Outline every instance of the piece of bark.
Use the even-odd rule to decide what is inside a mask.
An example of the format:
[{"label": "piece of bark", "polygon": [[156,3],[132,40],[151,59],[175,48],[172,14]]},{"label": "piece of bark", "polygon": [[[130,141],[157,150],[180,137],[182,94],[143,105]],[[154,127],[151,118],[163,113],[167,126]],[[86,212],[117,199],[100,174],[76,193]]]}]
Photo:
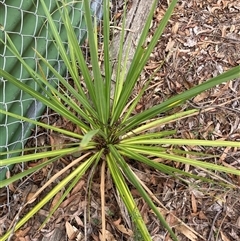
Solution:
[{"label": "piece of bark", "polygon": [[[126,18],[125,35],[123,49],[123,58],[122,62],[123,64],[126,54],[128,54],[127,69],[128,70],[129,68],[135,52],[136,48],[138,42],[150,11],[151,7],[153,3],[153,0],[132,0],[132,4],[131,8],[127,13]],[[119,30],[119,32],[113,36],[113,37],[110,49],[111,54],[111,58],[114,64],[114,61],[118,59],[118,55],[121,38],[121,30]],[[115,80],[116,64],[113,65],[113,77],[112,75],[113,80]],[[130,48],[128,53],[125,52],[128,50],[129,44],[130,42]]]},{"label": "piece of bark", "polygon": [[44,237],[43,236],[42,241],[65,241],[66,234],[65,231],[59,228],[55,228],[55,229],[51,234],[50,236]]}]

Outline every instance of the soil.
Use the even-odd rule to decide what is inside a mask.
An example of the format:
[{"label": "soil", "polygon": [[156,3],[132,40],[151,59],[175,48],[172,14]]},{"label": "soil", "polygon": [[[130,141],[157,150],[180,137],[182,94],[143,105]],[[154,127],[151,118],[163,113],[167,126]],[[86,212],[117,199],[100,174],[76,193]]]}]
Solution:
[{"label": "soil", "polygon": [[[163,63],[162,67],[157,73],[134,112],[140,112],[213,77],[231,68],[240,64],[240,2],[235,0],[205,0],[201,1],[193,0],[179,2],[168,24],[140,78],[134,94],[139,92],[155,69]],[[213,177],[214,183],[192,180],[187,177],[183,180],[171,177],[138,163],[130,162],[131,166],[145,185],[150,189],[161,212],[177,235],[180,241],[235,241],[240,240],[240,178],[231,174],[216,173]],[[61,195],[61,192],[35,216],[31,219],[9,239],[18,241],[41,240],[61,241],[68,240],[101,240],[101,223],[100,166],[88,172],[67,197],[44,227],[39,231],[40,226]],[[174,109],[172,113],[194,107],[199,109],[198,115],[161,127],[165,129],[177,129],[177,138],[219,139],[223,140],[240,141],[240,79],[235,79],[214,88],[197,96],[178,108]],[[13,227],[20,216],[31,209],[31,204],[22,212],[22,208],[29,196],[36,192],[46,180],[48,175],[58,173],[72,157],[58,161],[55,165],[48,167],[21,183],[17,183],[0,190],[0,202],[9,204],[1,207],[0,214],[0,234],[5,232],[9,227]],[[142,240],[132,226],[130,219],[107,171],[105,176],[106,181],[105,188],[106,201],[105,208],[106,218],[107,240]],[[142,214],[154,241],[172,240],[169,235],[135,189],[129,184],[130,189]],[[235,148],[212,148],[196,150],[218,156],[209,160],[215,163],[234,168],[240,168],[240,149]],[[159,1],[149,33],[149,42],[168,5],[168,1]],[[182,164],[174,163],[173,165],[188,172],[197,174],[200,178],[209,175],[200,168],[194,168]],[[52,115],[51,121],[61,126],[74,130],[76,126],[69,126],[68,121]],[[37,143],[46,143],[56,142],[60,145],[65,141],[57,136],[46,136]],[[114,15],[118,20],[122,13],[120,0]],[[224,187],[221,183],[221,179],[227,180],[229,185]],[[44,196],[53,187],[49,186],[44,192],[40,198]],[[183,150],[191,151],[196,149],[183,146]],[[20,167],[16,165],[12,173],[20,171]],[[129,12],[133,4],[129,0],[128,4]],[[86,219],[88,226],[84,225]]]}]

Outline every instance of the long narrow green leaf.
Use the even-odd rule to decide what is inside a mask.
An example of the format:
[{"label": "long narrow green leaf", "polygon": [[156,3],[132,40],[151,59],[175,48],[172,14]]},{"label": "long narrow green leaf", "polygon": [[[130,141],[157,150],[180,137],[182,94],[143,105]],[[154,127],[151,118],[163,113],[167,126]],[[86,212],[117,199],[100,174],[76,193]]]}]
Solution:
[{"label": "long narrow green leaf", "polygon": [[[58,109],[55,111],[59,110],[65,117],[69,115],[71,117],[75,118],[75,121],[78,120],[58,102],[53,99],[51,101],[43,95],[32,89],[27,85],[18,80],[14,77],[5,71],[1,69],[0,70],[0,75],[10,81],[24,91],[32,96],[33,96],[41,102],[47,105],[47,102],[49,102],[48,106],[53,109]],[[11,47],[7,46],[10,51],[16,56],[26,69],[32,77],[37,83],[39,83],[38,79],[41,79],[41,76],[32,70],[23,59],[17,51],[16,47],[14,46],[12,41],[11,40],[8,35],[6,35],[8,42],[10,46]],[[48,92],[43,88],[41,83],[39,85],[46,94],[48,96]],[[41,82],[43,83],[47,84],[49,84],[44,81]],[[66,110],[69,113],[67,114],[66,115]],[[54,103],[51,102],[53,101]]]},{"label": "long narrow green leaf", "polygon": [[[196,180],[200,180],[204,182],[216,184],[218,184],[229,187],[229,184],[223,183],[219,183],[219,180],[216,182],[211,179],[199,176],[200,175],[191,174],[193,173],[183,171],[177,168],[172,167],[159,162],[157,162],[142,155],[137,152],[133,151],[134,147],[130,146],[130,150],[124,145],[123,147],[120,145],[116,148],[121,150],[118,151],[124,156],[128,156],[127,157],[133,160],[139,161],[153,168],[171,176],[179,179],[188,184],[189,184],[189,181],[187,181],[183,178],[184,176],[192,178]],[[137,148],[141,148],[143,147],[139,147]],[[146,150],[148,149],[143,148]]]},{"label": "long narrow green leaf", "polygon": [[[127,139],[125,139],[131,141],[129,142],[136,140],[141,140],[152,139],[156,139],[164,137],[171,137],[174,133],[175,135],[177,131],[175,130],[171,130],[167,131],[163,131],[151,133],[144,133],[144,135],[137,135],[137,133],[135,133],[135,131],[128,133],[132,135],[132,137],[128,137],[127,135]],[[121,138],[123,139],[119,142],[121,143],[125,143],[124,140],[124,138]]]},{"label": "long narrow green leaf", "polygon": [[[45,90],[45,88],[41,88],[43,89],[45,93],[50,99],[49,99],[43,95],[43,94],[29,88],[28,85],[24,84],[17,80],[13,77],[11,79],[8,75],[8,80],[12,82],[16,85],[21,89],[28,93],[41,102],[48,106],[54,110],[58,113],[61,113],[64,117],[69,119],[73,121],[75,123],[80,125],[83,129],[87,130],[88,128],[87,126],[80,122],[78,118],[72,115],[72,111],[71,113],[68,109],[66,109],[64,105],[56,99],[53,98],[51,93],[50,92]],[[90,123],[94,124],[89,116],[76,105],[71,99],[69,100],[57,90],[49,83],[44,80],[41,80],[44,85],[48,87],[51,91],[53,93],[56,95],[71,107],[78,113],[86,120]],[[66,85],[68,89],[72,91],[71,93],[75,95],[77,99],[80,99],[80,103],[82,103],[89,110],[90,110],[92,115],[95,115],[95,113],[89,105],[81,96],[76,94],[76,91],[68,84],[64,84]],[[29,72],[33,79],[39,83],[39,82],[36,78],[42,79],[40,75],[39,76],[36,72],[32,72],[32,71],[21,57],[22,56],[18,56],[18,57],[21,62]],[[58,77],[60,81],[62,78],[52,66],[44,59],[41,57],[43,62],[45,62],[48,67],[55,73],[56,77]],[[2,70],[0,70],[0,71],[2,75],[6,74],[6,72],[2,72]],[[40,85],[41,87],[41,82]]]},{"label": "long narrow green leaf", "polygon": [[174,121],[178,121],[182,119],[192,115],[192,114],[197,113],[200,111],[196,109],[192,109],[192,110],[183,111],[169,116],[158,118],[156,120],[148,121],[144,124],[137,128],[132,130],[126,134],[124,134],[121,138],[123,139],[127,137],[130,137],[151,129],[152,128],[159,127],[165,124],[170,123]]},{"label": "long narrow green leaf", "polygon": [[122,66],[123,51],[124,41],[125,32],[126,14],[126,0],[123,9],[122,25],[121,30],[119,46],[117,63],[116,72],[115,82],[113,100],[113,112],[119,100],[120,95],[122,90],[125,76],[126,72],[126,65],[128,57],[128,52],[125,53],[125,66]]},{"label": "long narrow green leaf", "polygon": [[163,217],[151,199],[143,188],[139,183],[132,171],[126,163],[122,157],[119,153],[115,148],[115,147],[111,145],[109,146],[110,150],[110,151],[114,157],[120,165],[125,174],[129,180],[137,189],[149,206],[154,212],[157,216],[162,224],[168,231],[173,239],[173,240],[178,241],[177,237],[176,236]]},{"label": "long narrow green leaf", "polygon": [[52,32],[50,32],[50,34],[53,38],[58,50],[59,50],[60,55],[64,62],[71,75],[73,78],[77,78],[76,74],[71,67],[71,64],[69,60],[69,57],[66,50],[62,40],[59,34],[58,30],[48,9],[46,5],[44,0],[40,0],[42,6],[49,25],[51,27],[47,30]]},{"label": "long narrow green leaf", "polygon": [[[15,231],[19,229],[22,226],[36,213],[63,188],[77,175],[83,175],[90,166],[96,159],[96,157],[98,153],[95,154],[95,155],[90,158],[80,165],[74,170],[56,186],[37,204],[15,225],[14,230]],[[12,231],[13,230],[9,230],[7,233],[0,238],[0,241],[4,241],[8,238]]]},{"label": "long narrow green leaf", "polygon": [[[45,225],[52,215],[57,209],[60,205],[70,192],[75,186],[81,178],[83,174],[82,172],[79,172],[77,175],[68,187],[64,192],[60,199],[58,201],[55,205],[52,210],[51,209],[47,217],[43,223],[42,223],[40,228],[39,229],[39,230]],[[98,152],[96,158],[95,163],[98,163],[103,151],[102,149],[99,153]]]},{"label": "long narrow green leaf", "polygon": [[103,29],[104,35],[103,33],[104,49],[104,64],[105,82],[105,86],[106,106],[106,112],[110,113],[111,105],[111,98],[112,74],[112,63],[110,59],[109,47],[110,45],[109,41],[110,37],[110,24],[109,20],[110,18],[109,14],[110,8],[110,4],[109,6],[110,1],[108,0],[104,0],[103,3],[103,9],[104,13],[103,18]]},{"label": "long narrow green leaf", "polygon": [[52,163],[62,157],[63,156],[58,156],[39,164],[36,166],[24,171],[17,174],[7,179],[1,180],[0,184],[0,188],[7,187],[5,186],[9,185],[14,182],[21,179],[21,178],[25,177],[30,174],[41,169],[42,168]]},{"label": "long narrow green leaf", "polygon": [[[130,73],[134,72],[135,68],[137,67],[138,61],[135,61],[135,59],[138,59],[142,57],[142,48],[143,50],[145,43],[146,45],[146,40],[149,33],[149,30],[151,26],[153,17],[157,7],[158,1],[159,0],[154,0],[151,7],[149,14],[146,20],[145,25],[143,29],[140,37],[138,43],[133,59],[129,70]],[[163,24],[161,23],[160,23],[161,25]],[[167,14],[166,12],[165,14]],[[164,19],[163,21],[165,21]],[[173,7],[174,9],[174,6]]]},{"label": "long narrow green leaf", "polygon": [[[40,0],[50,28],[49,30],[51,30],[50,34],[51,34],[59,51],[60,55],[64,62],[73,79],[78,79],[78,73],[74,72],[74,70],[69,59],[69,57],[62,40],[59,34],[58,30],[48,9],[44,1],[45,0]],[[66,6],[67,6],[66,2],[63,6],[64,10],[67,11]],[[59,12],[61,16],[65,16],[61,13],[60,9],[62,8],[58,7]],[[85,76],[85,78],[90,78],[89,74]],[[65,29],[69,31],[71,29]],[[65,19],[66,18],[63,18],[63,22]],[[80,49],[78,46],[78,50]],[[87,73],[89,72],[85,72],[83,73]],[[57,0],[56,3],[58,4]],[[68,26],[67,24],[66,27]]]},{"label": "long narrow green leaf", "polygon": [[62,105],[60,105],[56,102],[51,101],[43,95],[32,89],[27,85],[26,84],[21,82],[14,77],[12,75],[1,69],[0,70],[0,75],[4,78],[12,83],[20,89],[37,99],[45,105],[56,111],[56,112],[72,121],[74,123],[75,123],[80,126],[85,130],[87,130],[90,128],[86,125],[70,112],[67,108]]},{"label": "long narrow green leaf", "polygon": [[106,156],[108,166],[112,176],[115,184],[120,194],[122,199],[128,210],[134,223],[137,227],[137,228],[140,232],[144,240],[145,241],[151,241],[151,237],[143,220],[134,200],[130,191],[120,171],[116,163],[117,160],[113,157],[111,153],[110,154]]},{"label": "long narrow green leaf", "polygon": [[[98,118],[98,116],[92,105],[90,104],[88,99],[86,98],[85,94],[78,93],[54,68],[48,62],[45,58],[43,58],[36,50],[36,52],[38,56],[42,61],[49,69],[61,83],[67,89],[68,93],[65,93],[67,97],[63,95],[49,83],[48,82],[44,82],[46,86],[50,89],[53,94],[57,96],[65,103],[74,110],[83,118],[89,123],[93,125],[96,123],[91,119],[94,118]],[[76,98],[82,106],[83,110],[74,102],[74,98]],[[68,96],[70,92],[72,96]]]},{"label": "long narrow green leaf", "polygon": [[233,68],[220,75],[209,80],[182,93],[171,98],[170,98],[164,102],[149,109],[141,113],[134,116],[127,121],[126,120],[125,126],[122,131],[127,131],[132,129],[134,128],[141,123],[154,117],[175,107],[179,105],[200,93],[224,82],[240,77],[240,66],[237,66]]},{"label": "long narrow green leaf", "polygon": [[[55,131],[59,133],[61,133],[67,136],[73,137],[74,138],[82,140],[83,136],[76,133],[72,132],[56,127],[52,125],[45,124],[42,122],[36,121],[19,115],[9,112],[5,111],[1,109],[0,108],[0,113],[6,115],[6,116],[8,115],[17,119],[25,121],[35,125],[37,125],[47,129]],[[35,149],[36,151],[36,148]]]},{"label": "long narrow green leaf", "polygon": [[79,147],[76,147],[72,148],[67,148],[65,149],[55,150],[44,152],[37,153],[26,155],[14,157],[9,158],[4,160],[0,160],[0,167],[18,163],[32,161],[34,160],[48,158],[56,156],[65,155],[79,151]]},{"label": "long narrow green leaf", "polygon": [[124,116],[122,122],[123,124],[128,118],[129,120],[129,118],[134,111],[136,107],[141,99],[143,95],[149,86],[149,85],[151,82],[156,73],[157,73],[162,66],[164,62],[162,62],[162,63],[156,70],[155,69],[153,74],[151,74],[150,78],[149,78],[141,89],[137,96],[133,102],[128,109],[126,113],[124,113]]},{"label": "long narrow green leaf", "polygon": [[119,117],[130,96],[138,78],[144,67],[149,57],[157,43],[164,30],[166,25],[170,18],[175,6],[177,2],[177,0],[172,0],[162,20],[154,34],[152,39],[146,49],[142,46],[144,39],[146,39],[146,33],[149,29],[149,23],[152,19],[154,8],[154,4],[153,6],[143,31],[143,36],[144,38],[139,43],[135,54],[136,58],[133,59],[132,63],[132,67],[130,67],[129,72],[128,72],[124,86],[124,90],[121,94],[120,98],[121,100],[118,104],[113,114],[112,121],[116,121]]},{"label": "long narrow green leaf", "polygon": [[[65,4],[64,11],[65,9],[65,15],[62,14],[60,10],[59,11],[62,16],[62,20],[63,20],[70,39],[69,43],[71,44],[70,48],[71,50],[71,46],[76,51],[78,60],[80,63],[82,72],[91,96],[93,101],[96,99],[93,95],[93,91],[91,91],[92,88],[91,79],[86,63],[80,48],[73,30],[72,26],[70,26],[70,22],[69,18],[65,19],[64,16],[67,17],[68,15],[67,9]],[[61,56],[67,68],[75,82],[79,82],[79,77],[76,68],[72,68],[73,66],[71,62],[70,61],[59,35],[50,13],[48,11],[44,2],[42,1],[43,8],[47,17],[49,24],[51,28],[54,39],[56,41],[56,45],[59,50]],[[79,88],[82,97],[83,99],[84,95],[83,91]],[[81,101],[81,103],[88,105],[85,97],[85,103]],[[71,92],[77,93],[73,91],[73,87]],[[92,109],[88,107],[88,111]],[[77,97],[77,95],[76,94],[73,96]],[[84,115],[84,112],[80,113]],[[91,120],[87,120],[90,122],[91,124]],[[70,89],[69,86],[68,84],[68,89]],[[75,67],[76,63],[74,63]],[[86,119],[87,115],[85,115]]]},{"label": "long narrow green leaf", "polygon": [[[55,99],[53,97],[50,91],[46,90],[46,85],[49,90],[65,102],[84,118],[86,120],[90,123],[94,124],[89,116],[77,106],[73,104],[74,102],[69,100],[57,90],[52,86],[53,85],[46,80],[45,81],[45,77],[40,75],[29,67],[28,65],[18,52],[12,41],[6,33],[6,35],[8,42],[7,48],[15,55],[25,68],[33,79],[33,80],[37,82],[43,92],[41,93],[34,91],[27,86],[28,91],[32,96],[40,101],[44,94],[49,97],[49,103],[51,103],[51,108],[55,110],[58,114],[58,109],[65,109],[61,103]],[[66,80],[51,66],[46,59],[45,59],[36,51],[37,54],[45,65],[50,69],[55,76],[66,88],[75,98],[79,100],[82,105],[92,114],[90,115],[97,117],[96,113],[90,105],[83,93],[79,95],[73,87],[68,84]],[[0,70],[0,74],[3,76],[5,71]],[[63,115],[66,117],[72,114],[68,111],[68,115]],[[12,77],[10,80],[8,81],[13,81]],[[18,84],[21,85],[20,80]]]},{"label": "long narrow green leaf", "polygon": [[234,174],[240,176],[240,170],[235,169],[222,166],[207,162],[199,161],[200,160],[195,160],[188,158],[186,158],[184,157],[166,153],[159,151],[144,150],[141,146],[138,148],[133,148],[129,147],[128,149],[133,151],[137,153],[137,152],[145,155],[159,157],[164,159],[178,162],[191,165],[191,166],[200,167],[206,169],[214,170],[216,171]]},{"label": "long narrow green leaf", "polygon": [[196,146],[202,146],[221,147],[235,147],[240,148],[240,142],[232,141],[212,140],[206,140],[186,139],[166,139],[162,138],[158,139],[150,139],[146,138],[144,141],[144,138],[140,139],[133,138],[133,140],[129,139],[126,139],[121,141],[121,143],[130,144],[136,144],[153,145],[151,144],[158,145],[162,145],[167,144],[174,145],[178,145],[183,146],[181,145]]},{"label": "long narrow green leaf", "polygon": [[[68,40],[72,58],[71,63],[75,68],[77,79],[74,78],[74,76],[73,75],[74,80],[75,84],[80,92],[81,95],[85,95],[84,94],[81,87],[78,75],[79,75],[77,65],[78,63],[84,77],[84,80],[86,84],[90,97],[93,102],[93,103],[96,108],[96,98],[94,90],[93,82],[92,81],[90,72],[88,69],[85,58],[79,45],[79,43],[70,20],[69,15],[67,8],[68,7],[64,7],[64,15],[59,11],[61,13],[63,22],[68,34]],[[66,3],[66,0],[64,6],[66,6],[70,3]],[[77,61],[74,61],[75,55],[77,59]],[[83,17],[83,21],[85,21],[84,19]]]},{"label": "long narrow green leaf", "polygon": [[[186,151],[178,148],[179,147],[174,148],[172,145],[171,150],[171,152],[178,155],[191,155],[197,158],[218,158],[220,157],[220,155],[216,155],[208,154],[197,151]],[[121,144],[123,143],[119,144],[118,143],[117,147],[121,146],[123,148],[129,148],[127,147],[134,148],[141,148],[147,151],[147,150],[154,151],[159,151],[163,152],[168,153],[169,149],[169,147],[165,147],[156,145],[145,145],[139,144],[141,145],[135,144]],[[140,138],[138,139],[143,139],[141,138]]]},{"label": "long narrow green leaf", "polygon": [[[122,98],[119,98],[122,93],[123,83],[125,77],[126,79],[126,84],[132,82],[132,89],[135,84],[134,82],[137,81],[133,79],[130,73],[136,73],[136,70],[139,69],[139,63],[145,51],[145,50],[142,46],[144,43],[146,39],[155,9],[156,9],[157,0],[155,0],[151,7],[145,26],[139,40],[135,53],[133,57],[133,60],[131,60],[131,64],[127,73],[126,72],[126,65],[128,58],[129,48],[125,53],[125,68],[120,72],[122,68],[122,50],[124,43],[124,37],[123,39],[125,33],[124,25],[125,27],[126,8],[124,11],[123,24],[121,32],[121,37],[119,53],[118,61],[117,74],[117,80],[121,79],[121,84],[116,83],[116,88],[118,88],[118,84],[122,87],[118,89],[116,89],[117,97],[114,97],[114,113],[115,111],[115,107],[118,102],[118,100],[122,101]],[[124,118],[125,120],[127,117],[131,112],[130,112],[132,108],[129,108],[127,113]],[[136,104],[138,99],[140,99],[141,95],[141,93],[137,98],[135,102],[132,106],[133,107],[135,103]],[[132,92],[133,91],[129,89],[129,97]],[[131,47],[131,42],[130,40],[129,47]],[[125,87],[124,90],[125,92],[125,89],[130,87]],[[127,74],[127,79],[126,77]]]},{"label": "long narrow green leaf", "polygon": [[109,113],[106,112],[107,107],[106,109],[107,103],[105,93],[105,87],[103,79],[101,73],[98,61],[98,48],[97,44],[95,40],[97,35],[96,28],[93,27],[92,18],[90,8],[90,4],[89,0],[84,0],[85,17],[88,31],[88,36],[90,51],[92,68],[93,72],[94,82],[94,88],[96,99],[96,110],[98,113],[100,122],[104,125],[106,125],[109,117]]},{"label": "long narrow green leaf", "polygon": [[[28,153],[36,151],[34,152],[36,152],[43,149],[43,147],[42,146],[38,146],[38,147],[25,148],[10,150],[8,150],[0,152],[0,156],[10,155],[14,154],[18,154],[24,152]],[[44,148],[49,149],[52,147],[49,145],[44,145]]]},{"label": "long narrow green leaf", "polygon": [[[56,42],[56,45],[59,50],[61,57],[63,60],[71,76],[75,81],[79,81],[79,74],[75,72],[70,61],[62,41],[59,35],[55,24],[43,0],[41,0],[41,3],[43,7],[46,16],[52,32],[53,37]],[[70,44],[73,44],[77,54],[78,61],[80,65],[82,72],[83,75],[88,88],[89,88],[89,92],[93,102],[96,108],[96,97],[94,94],[93,90],[93,86],[91,83],[91,77],[87,66],[81,50],[74,34],[73,28],[69,26],[69,18],[67,21],[63,16],[63,21],[65,21],[66,26],[70,27],[65,29],[67,30],[70,37]],[[65,17],[68,16],[66,12]],[[59,11],[62,16],[61,11]],[[64,10],[67,11],[67,9]],[[83,97],[83,92],[82,95]]]}]

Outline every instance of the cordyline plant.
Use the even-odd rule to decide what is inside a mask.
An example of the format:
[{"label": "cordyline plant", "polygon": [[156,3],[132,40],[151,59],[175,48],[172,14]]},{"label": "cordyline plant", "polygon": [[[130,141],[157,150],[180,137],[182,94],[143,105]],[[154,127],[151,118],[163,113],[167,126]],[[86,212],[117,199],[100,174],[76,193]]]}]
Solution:
[{"label": "cordyline plant", "polygon": [[[240,175],[239,170],[188,158],[185,152],[181,150],[181,145],[220,147],[240,147],[240,142],[222,141],[175,139],[173,137],[174,131],[163,131],[149,132],[156,127],[196,114],[199,110],[193,109],[169,115],[165,115],[173,108],[181,104],[200,93],[222,83],[240,76],[240,66],[236,67],[224,73],[152,107],[140,113],[132,114],[145,89],[129,104],[135,86],[142,71],[161,35],[175,7],[177,0],[172,1],[149,44],[146,45],[146,39],[157,2],[155,0],[138,43],[130,68],[126,69],[126,59],[122,61],[121,53],[123,48],[123,43],[120,44],[116,78],[114,86],[112,80],[112,65],[109,52],[110,38],[109,7],[109,0],[104,0],[103,33],[104,71],[99,67],[97,31],[94,25],[88,0],[84,0],[85,18],[87,25],[92,71],[89,70],[73,29],[68,12],[65,1],[61,1],[59,8],[63,23],[68,33],[69,53],[66,51],[50,13],[43,0],[41,0],[53,38],[61,56],[74,83],[75,89],[38,53],[40,60],[60,82],[62,87],[60,92],[53,88],[44,75],[36,72],[30,68],[18,52],[7,34],[7,46],[27,70],[34,81],[42,87],[44,94],[38,93],[5,71],[0,69],[0,75],[50,108],[63,117],[79,127],[82,132],[75,133],[36,121],[2,110],[1,113],[41,126],[50,130],[78,140],[79,142],[75,142],[60,149],[25,155],[2,160],[0,166],[4,166],[46,158],[48,160],[36,166],[1,182],[0,188],[32,173],[66,155],[72,155],[76,158],[57,175],[59,175],[74,167],[68,176],[64,178],[22,218],[16,224],[13,230],[9,230],[0,240],[6,240],[12,232],[20,228],[61,190],[67,187],[59,202],[50,213],[51,215],[90,167],[98,164],[102,166],[102,170],[108,168],[115,185],[128,211],[134,225],[141,235],[143,240],[151,240],[151,237],[129,188],[128,182],[134,186],[170,234],[174,241],[178,239],[163,217],[148,191],[131,168],[128,160],[144,163],[150,167],[172,176],[183,175],[198,179],[199,177],[156,161],[157,158],[178,162],[205,169]],[[106,237],[104,205],[104,192],[101,192],[102,204],[102,229],[103,241]],[[83,77],[85,89],[80,84],[79,71]],[[45,186],[35,194],[29,202],[33,202]],[[104,188],[104,175],[102,175],[102,184]],[[46,185],[54,181],[53,176]],[[124,25],[122,31],[122,40],[124,33]],[[165,147],[171,145],[171,150]]]}]

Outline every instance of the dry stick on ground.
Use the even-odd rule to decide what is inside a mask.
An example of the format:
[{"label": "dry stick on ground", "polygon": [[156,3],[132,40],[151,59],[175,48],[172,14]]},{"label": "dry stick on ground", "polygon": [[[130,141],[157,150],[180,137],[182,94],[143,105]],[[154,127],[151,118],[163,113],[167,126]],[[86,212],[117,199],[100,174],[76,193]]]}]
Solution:
[{"label": "dry stick on ground", "polygon": [[101,201],[101,205],[102,227],[102,239],[103,241],[107,240],[106,237],[106,223],[105,206],[105,174],[106,162],[104,159],[101,166],[101,181],[100,185]]},{"label": "dry stick on ground", "polygon": [[210,241],[212,237],[214,229],[214,226],[217,220],[217,219],[222,212],[223,212],[223,208],[219,210],[215,216],[212,223],[209,235],[207,241]]},{"label": "dry stick on ground", "polygon": [[[87,181],[86,192],[85,197],[85,201],[87,204],[84,209],[84,240],[87,241],[88,241],[88,234],[87,229],[89,225],[88,224],[88,220],[90,225],[90,212],[91,196],[90,198],[91,194],[90,192],[91,190],[92,179],[95,172],[97,162],[95,165],[93,165],[89,173]],[[89,228],[91,228],[90,226]]]},{"label": "dry stick on ground", "polygon": [[91,153],[86,153],[86,154],[78,158],[73,161],[67,166],[57,173],[52,177],[37,191],[27,202],[24,206],[24,208],[29,204],[35,201],[36,199],[43,190],[44,190],[60,176],[76,164],[78,163],[90,154]]}]

